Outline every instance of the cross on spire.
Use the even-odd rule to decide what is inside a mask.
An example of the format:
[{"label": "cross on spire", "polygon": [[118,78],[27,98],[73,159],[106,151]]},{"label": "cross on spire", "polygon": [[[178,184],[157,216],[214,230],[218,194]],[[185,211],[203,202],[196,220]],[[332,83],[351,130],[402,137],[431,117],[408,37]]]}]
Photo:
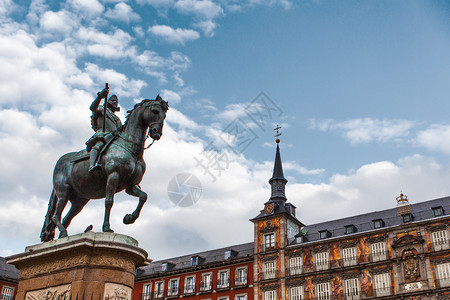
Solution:
[{"label": "cross on spire", "polygon": [[282,127],[277,124],[277,127],[272,130],[276,131],[276,133],[274,137],[278,138],[276,140],[277,145],[280,141],[280,139],[278,137],[282,135],[282,133],[278,131],[282,128]]}]

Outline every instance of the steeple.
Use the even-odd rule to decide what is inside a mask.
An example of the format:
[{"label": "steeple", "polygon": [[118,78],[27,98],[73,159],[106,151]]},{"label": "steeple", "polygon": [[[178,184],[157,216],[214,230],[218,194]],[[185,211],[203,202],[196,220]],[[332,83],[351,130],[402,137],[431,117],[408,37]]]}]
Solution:
[{"label": "steeple", "polygon": [[270,200],[282,200],[286,201],[287,199],[285,195],[285,186],[288,181],[284,177],[281,158],[279,146],[280,140],[276,139],[277,146],[272,178],[268,181],[271,186],[271,196]]}]

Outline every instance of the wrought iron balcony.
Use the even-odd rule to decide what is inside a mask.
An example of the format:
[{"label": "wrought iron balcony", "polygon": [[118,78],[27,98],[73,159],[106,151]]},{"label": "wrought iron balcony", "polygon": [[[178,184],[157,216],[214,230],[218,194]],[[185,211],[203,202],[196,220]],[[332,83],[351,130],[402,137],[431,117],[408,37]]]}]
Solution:
[{"label": "wrought iron balcony", "polygon": [[207,291],[212,290],[212,281],[202,281],[200,285],[200,291]]}]

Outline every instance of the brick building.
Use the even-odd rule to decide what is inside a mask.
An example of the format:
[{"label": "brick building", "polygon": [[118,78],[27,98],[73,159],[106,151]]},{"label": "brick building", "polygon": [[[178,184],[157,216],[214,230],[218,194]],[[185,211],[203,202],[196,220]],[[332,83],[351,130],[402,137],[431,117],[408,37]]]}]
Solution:
[{"label": "brick building", "polygon": [[0,257],[0,300],[13,300],[16,294],[16,290],[18,283],[18,276],[19,272],[13,265],[7,264],[5,258]]},{"label": "brick building", "polygon": [[[306,226],[296,218],[294,205],[288,202],[284,191],[287,181],[284,177],[279,147],[277,146],[273,174],[270,180],[271,194],[260,213],[250,221],[254,223],[254,241],[246,244],[159,261],[138,270],[134,295],[134,299],[159,299],[182,298],[204,300],[265,300],[286,299],[290,300],[311,299],[450,299],[450,252],[449,248],[450,224],[450,197],[411,204],[403,193],[397,199],[397,204],[393,208]],[[237,273],[240,268],[246,268],[246,285],[240,289],[236,284]]]}]

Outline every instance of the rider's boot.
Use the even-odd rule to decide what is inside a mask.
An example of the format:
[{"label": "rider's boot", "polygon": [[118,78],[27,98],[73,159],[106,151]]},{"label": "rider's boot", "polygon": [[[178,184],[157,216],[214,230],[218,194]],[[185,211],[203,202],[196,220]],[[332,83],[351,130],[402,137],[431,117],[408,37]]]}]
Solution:
[{"label": "rider's boot", "polygon": [[98,158],[99,156],[100,150],[102,145],[97,145],[103,143],[99,143],[92,147],[92,148],[90,152],[89,165],[90,163],[89,173],[91,173],[97,169],[97,168],[101,168],[101,164]]}]

